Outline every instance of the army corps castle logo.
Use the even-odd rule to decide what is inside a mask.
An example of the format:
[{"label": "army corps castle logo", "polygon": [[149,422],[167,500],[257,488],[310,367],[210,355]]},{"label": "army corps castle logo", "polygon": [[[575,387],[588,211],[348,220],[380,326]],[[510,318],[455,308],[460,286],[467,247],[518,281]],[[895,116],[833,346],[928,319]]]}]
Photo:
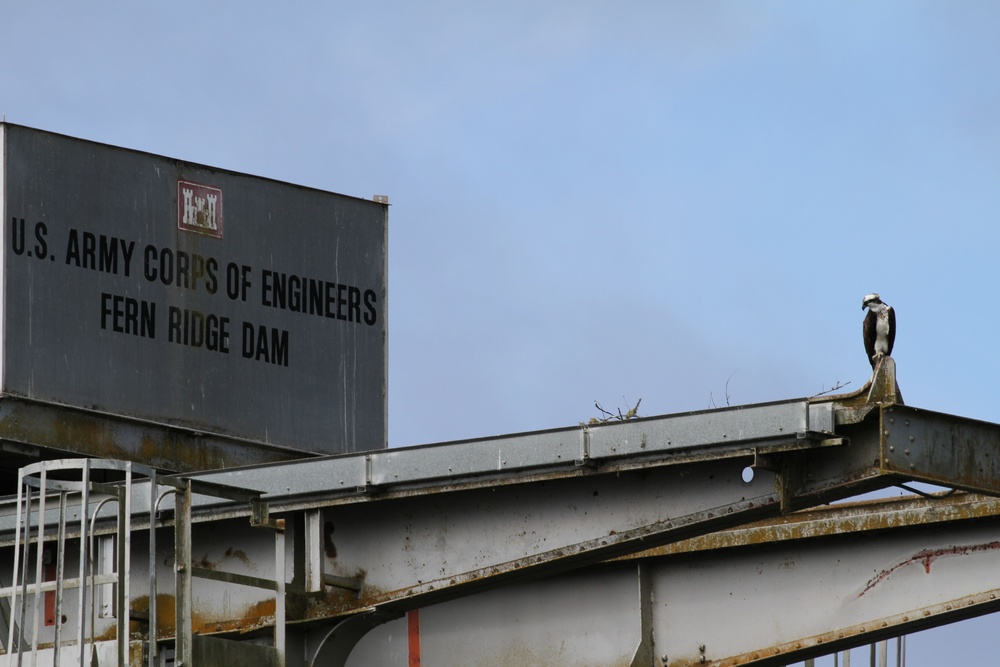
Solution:
[{"label": "army corps castle logo", "polygon": [[178,228],[182,230],[222,239],[223,233],[223,201],[221,189],[185,181],[178,181]]}]

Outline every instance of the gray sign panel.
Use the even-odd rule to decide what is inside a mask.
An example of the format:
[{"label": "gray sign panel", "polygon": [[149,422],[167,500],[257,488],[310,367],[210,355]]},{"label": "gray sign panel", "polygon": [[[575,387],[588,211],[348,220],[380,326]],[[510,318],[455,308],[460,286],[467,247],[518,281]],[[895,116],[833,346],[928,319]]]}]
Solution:
[{"label": "gray sign panel", "polygon": [[283,448],[320,453],[344,453],[386,446],[386,205],[7,124],[0,126],[3,233],[0,379],[3,394],[64,404],[238,437]]}]

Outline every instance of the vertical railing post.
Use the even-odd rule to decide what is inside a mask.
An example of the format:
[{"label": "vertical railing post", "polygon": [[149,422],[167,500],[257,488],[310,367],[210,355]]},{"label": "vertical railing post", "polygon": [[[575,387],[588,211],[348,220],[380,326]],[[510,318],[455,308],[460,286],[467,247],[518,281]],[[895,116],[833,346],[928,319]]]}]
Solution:
[{"label": "vertical railing post", "polygon": [[286,572],[285,533],[286,523],[284,519],[274,520],[270,518],[268,504],[258,499],[251,501],[251,526],[268,529],[275,531],[275,567],[274,588],[276,596],[275,605],[275,615],[274,646],[280,667],[284,667],[286,663]]},{"label": "vertical railing post", "polygon": [[303,532],[303,583],[306,592],[310,593],[323,591],[323,568],[322,515],[320,509],[313,509],[304,511]]},{"label": "vertical railing post", "polygon": [[117,563],[117,584],[115,601],[117,621],[117,647],[118,663],[123,666],[128,664],[130,616],[131,519],[132,515],[132,463],[125,462],[125,483],[118,488],[118,534],[116,559]]},{"label": "vertical railing post", "polygon": [[157,584],[156,569],[157,563],[156,540],[156,518],[158,503],[158,486],[156,473],[154,470],[149,479],[149,538],[148,559],[149,578],[148,631],[148,667],[157,667],[157,637],[158,633],[157,614]]},{"label": "vertical railing post", "polygon": [[286,653],[285,649],[286,639],[286,565],[285,538],[284,521],[281,521],[281,527],[275,530],[275,571],[276,595],[274,641],[279,667],[286,667]]},{"label": "vertical railing post", "polygon": [[193,661],[192,599],[193,595],[191,565],[191,502],[192,496],[190,479],[181,479],[182,488],[175,496],[175,554],[174,558],[176,595],[175,624],[176,629],[175,662],[176,667],[192,667]]},{"label": "vertical railing post", "polygon": [[32,497],[31,486],[24,484],[24,526],[21,565],[19,574],[21,578],[20,589],[20,598],[18,602],[17,621],[17,666],[21,667],[23,660],[24,638],[24,628],[26,613],[27,583],[27,574],[30,557],[30,537],[31,531]]},{"label": "vertical railing post", "polygon": [[65,551],[66,531],[67,491],[59,490],[59,507],[56,564],[56,585],[54,611],[54,618],[53,667],[59,667],[60,661],[62,634],[63,596],[63,582],[65,575]]},{"label": "vertical railing post", "polygon": [[6,647],[8,667],[11,665],[15,651],[19,652],[20,644],[20,639],[15,635],[16,629],[20,627],[17,608],[18,598],[18,589],[17,585],[20,580],[20,568],[23,567],[21,556],[22,525],[26,526],[23,510],[24,494],[23,471],[19,471],[18,479],[17,508],[17,515],[18,519],[15,526],[15,540],[13,552],[14,563],[11,582],[12,592],[10,599],[10,613],[8,631],[8,639]]},{"label": "vertical railing post", "polygon": [[47,474],[46,468],[42,466],[39,479],[39,516],[35,555],[35,575],[32,619],[33,623],[32,648],[32,666],[37,664],[38,639],[41,628],[41,608],[45,605],[42,591],[44,538],[45,527],[46,497],[45,493]]},{"label": "vertical railing post", "polygon": [[89,551],[89,536],[88,532],[89,522],[88,510],[90,501],[89,484],[90,460],[83,460],[81,474],[80,526],[79,531],[80,535],[79,574],[80,582],[78,602],[78,664],[84,665],[86,653],[86,632],[87,604],[90,587],[86,580]]}]

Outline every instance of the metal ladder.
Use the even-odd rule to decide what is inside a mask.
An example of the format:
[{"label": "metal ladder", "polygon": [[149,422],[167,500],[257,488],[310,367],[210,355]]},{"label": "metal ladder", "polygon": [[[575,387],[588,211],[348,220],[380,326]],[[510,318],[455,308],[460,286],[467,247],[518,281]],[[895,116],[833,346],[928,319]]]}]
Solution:
[{"label": "metal ladder", "polygon": [[[7,600],[6,639],[7,664],[21,666],[28,655],[33,666],[38,663],[40,650],[51,649],[51,665],[58,667],[64,657],[69,657],[68,664],[89,664],[95,656],[95,602],[97,586],[113,586],[114,598],[116,652],[119,664],[128,664],[128,632],[131,615],[129,606],[134,482],[139,475],[156,485],[156,471],[141,465],[117,461],[70,459],[38,462],[21,468],[18,475],[17,518],[11,586],[0,590],[0,599]],[[101,533],[115,535],[114,564],[111,572],[95,573],[95,525],[99,517],[112,524]]]},{"label": "metal ladder", "polygon": [[[192,580],[197,577],[275,591],[275,641],[259,664],[285,665],[285,549],[283,521],[271,519],[257,492],[216,484],[194,482],[186,477],[161,475],[153,468],[125,461],[84,459],[62,459],[35,463],[20,469],[18,479],[16,539],[13,547],[11,585],[0,590],[0,641],[5,640],[5,666],[48,665],[143,665],[161,667],[161,643],[173,643],[173,666],[192,666],[198,656],[212,655],[226,640],[196,636],[192,632],[193,601]],[[275,580],[194,568],[191,553],[192,497],[194,493],[251,505],[251,524],[275,531]],[[171,523],[174,528],[174,582],[176,632],[173,638],[159,638],[157,624],[157,528]],[[146,569],[148,605],[148,613],[134,611],[132,531],[148,531],[148,557],[137,557],[138,570]],[[157,520],[161,502],[168,496],[174,495],[173,521]],[[134,620],[146,625],[145,640],[130,641],[130,625]],[[99,623],[97,607],[101,606],[104,620]],[[101,554],[114,554],[102,561]],[[100,539],[106,549],[94,544]]]}]

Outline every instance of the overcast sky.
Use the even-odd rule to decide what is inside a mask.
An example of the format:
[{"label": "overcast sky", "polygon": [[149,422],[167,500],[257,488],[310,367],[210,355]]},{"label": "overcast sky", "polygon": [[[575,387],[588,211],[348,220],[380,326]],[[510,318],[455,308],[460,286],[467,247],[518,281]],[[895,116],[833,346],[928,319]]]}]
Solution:
[{"label": "overcast sky", "polygon": [[[0,0],[0,110],[10,122],[361,197],[389,196],[389,443],[400,446],[572,425],[596,415],[595,400],[611,410],[636,404],[643,416],[812,395],[841,383],[859,389],[871,372],[861,343],[862,295],[877,290],[898,312],[896,351],[899,384],[910,405],[996,422],[998,248],[1000,234],[1000,4],[985,2],[496,2],[260,3],[17,2]],[[996,618],[911,638],[909,667],[950,663],[970,645],[996,656]]]}]

